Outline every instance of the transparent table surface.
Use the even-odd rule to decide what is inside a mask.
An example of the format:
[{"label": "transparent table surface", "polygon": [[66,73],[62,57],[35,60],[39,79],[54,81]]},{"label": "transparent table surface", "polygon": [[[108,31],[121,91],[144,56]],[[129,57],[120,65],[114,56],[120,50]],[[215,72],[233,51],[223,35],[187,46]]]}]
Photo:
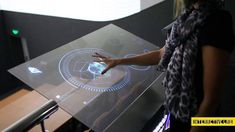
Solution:
[{"label": "transparent table surface", "polygon": [[144,93],[156,79],[159,75],[154,66],[121,65],[113,68],[103,75],[101,75],[101,71],[106,67],[106,64],[100,62],[96,62],[94,57],[91,56],[96,53],[113,58],[128,57],[158,49],[158,47],[112,24],[106,26],[56,49],[11,69],[10,68],[9,72],[44,96],[49,99],[53,99],[57,102],[59,106],[80,121],[95,131],[103,131],[116,119],[136,100]]}]

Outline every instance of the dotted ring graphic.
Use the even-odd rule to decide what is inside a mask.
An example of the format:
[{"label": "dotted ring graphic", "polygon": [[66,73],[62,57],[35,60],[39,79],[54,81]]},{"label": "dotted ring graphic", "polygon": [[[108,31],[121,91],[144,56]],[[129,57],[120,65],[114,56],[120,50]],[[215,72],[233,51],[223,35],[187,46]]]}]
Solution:
[{"label": "dotted ring graphic", "polygon": [[103,75],[100,74],[106,66],[104,63],[102,63],[94,62],[94,58],[92,58],[92,54],[97,53],[98,53],[105,56],[113,57],[115,56],[106,52],[101,49],[91,48],[84,48],[82,49],[76,49],[69,52],[64,55],[61,59],[58,66],[59,71],[62,77],[65,81],[71,85],[76,88],[81,88],[92,91],[97,92],[109,92],[113,91],[118,90],[126,86],[130,79],[130,72],[128,68],[129,67],[120,66],[114,67],[116,68],[111,69]]}]

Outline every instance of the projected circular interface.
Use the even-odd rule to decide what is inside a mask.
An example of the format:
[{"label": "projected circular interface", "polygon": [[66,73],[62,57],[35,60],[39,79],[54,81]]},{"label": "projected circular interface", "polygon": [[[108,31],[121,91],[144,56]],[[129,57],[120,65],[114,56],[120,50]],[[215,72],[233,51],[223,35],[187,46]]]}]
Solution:
[{"label": "projected circular interface", "polygon": [[83,49],[79,49],[73,50],[64,55],[61,59],[59,63],[59,71],[64,80],[70,84],[71,85],[77,88],[83,88],[91,91],[100,92],[108,92],[117,90],[123,88],[128,82],[130,78],[130,74],[128,69],[127,67],[119,66],[116,67],[111,69],[104,74],[102,76],[101,72],[105,69],[106,65],[105,63],[101,62],[95,62],[93,57],[91,56],[95,53],[98,53],[105,56],[114,57],[116,57],[100,49],[95,49],[85,48]]}]

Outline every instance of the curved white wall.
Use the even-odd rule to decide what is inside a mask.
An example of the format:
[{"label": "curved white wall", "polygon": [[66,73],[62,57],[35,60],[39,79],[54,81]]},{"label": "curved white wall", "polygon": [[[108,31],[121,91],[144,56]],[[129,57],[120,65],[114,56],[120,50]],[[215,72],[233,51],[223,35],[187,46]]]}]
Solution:
[{"label": "curved white wall", "polygon": [[4,10],[10,11],[27,13],[53,16],[69,18],[84,20],[97,21],[107,21],[119,19],[140,12],[140,11],[160,2],[164,0],[0,0],[0,7]]}]

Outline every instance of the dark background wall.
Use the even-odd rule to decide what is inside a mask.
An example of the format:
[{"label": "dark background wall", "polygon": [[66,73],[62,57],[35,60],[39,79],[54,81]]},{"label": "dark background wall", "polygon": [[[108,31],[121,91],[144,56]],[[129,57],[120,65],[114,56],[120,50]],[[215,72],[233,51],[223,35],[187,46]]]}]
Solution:
[{"label": "dark background wall", "polygon": [[166,25],[171,22],[172,18],[172,10],[168,7],[172,7],[172,0],[168,0],[141,12],[123,19],[113,21],[105,22],[95,22],[70,19],[38,15],[29,14],[12,12],[6,11],[3,12],[5,17],[6,29],[9,32],[13,28],[20,30],[22,38],[23,37],[27,39],[29,51],[31,58],[33,58],[54,49],[80,37],[81,37],[106,25],[112,23],[149,41],[155,44],[160,45],[164,42],[164,35],[162,35],[161,30]]},{"label": "dark background wall", "polygon": [[19,82],[17,82],[16,78],[11,75],[7,72],[7,68],[8,69],[13,66],[14,62],[14,59],[12,55],[11,45],[9,44],[8,37],[6,33],[5,26],[4,27],[5,23],[4,20],[3,11],[0,11],[0,94],[9,91],[9,89],[14,88],[15,88]]},{"label": "dark background wall", "polygon": [[9,79],[10,78],[3,76],[6,75],[6,69],[9,64],[7,61],[7,59],[9,55],[7,53],[8,47],[6,46],[8,46],[5,39],[6,38],[5,34],[4,23],[3,17],[3,13],[4,12],[0,11],[0,60],[1,60],[0,64],[1,62],[0,67],[0,91],[4,89],[2,88],[7,85],[10,82],[8,81]]},{"label": "dark background wall", "polygon": [[[4,32],[2,28],[1,31],[2,38],[5,38],[4,46],[10,48],[14,48],[11,43],[10,37],[11,37],[10,33],[12,29],[18,29],[20,32],[20,37],[27,39],[28,48],[31,59],[41,55],[45,53],[83,36],[111,23],[112,23],[138,36],[159,46],[161,46],[164,44],[165,36],[161,33],[161,29],[172,21],[172,0],[166,0],[166,1],[131,16],[121,19],[113,21],[103,22],[96,22],[79,20],[39,15],[22,13],[6,11],[1,11],[2,22],[0,23],[4,23]],[[0,91],[8,91],[15,87],[8,84],[8,82],[12,82],[10,74],[5,71],[16,65],[14,61],[15,57],[11,56],[14,54],[7,50],[1,47],[1,54],[5,55],[1,59],[1,65],[5,65],[5,68],[1,68],[1,80],[5,80],[0,85]]]},{"label": "dark background wall", "polygon": [[[225,83],[224,91],[221,102],[222,102],[221,105],[220,113],[224,116],[230,116],[235,117],[235,101],[234,103],[235,95],[235,49],[234,49],[232,54],[231,55],[229,67],[228,72],[228,76]],[[227,9],[231,14],[233,18],[233,28],[235,33],[235,0],[225,0],[225,9]],[[225,132],[230,132],[235,131],[235,128],[233,127],[222,127],[221,129]]]},{"label": "dark background wall", "polygon": [[[225,0],[225,9],[227,10],[231,13],[233,20],[233,30],[235,34],[235,0]],[[234,50],[231,57],[231,61],[230,65],[233,65],[235,68],[235,52]]]},{"label": "dark background wall", "polygon": [[[23,83],[7,72],[8,69],[17,65],[23,62],[24,62],[24,58],[23,58],[20,40],[19,38],[13,37],[7,34],[6,31],[6,26],[4,16],[4,12],[2,11],[0,11],[0,95],[3,93],[7,92],[23,84]],[[14,44],[13,42],[14,40]]]},{"label": "dark background wall", "polygon": [[233,28],[235,32],[235,1],[233,0],[225,0],[225,9],[229,11],[230,11],[231,14],[233,18],[233,26],[234,24]]},{"label": "dark background wall", "polygon": [[[73,40],[81,37],[106,25],[112,23],[124,29],[137,35],[138,36],[159,46],[161,46],[164,44],[165,36],[161,33],[161,29],[172,21],[172,12],[173,0],[165,0],[165,1],[134,15],[118,20],[106,22],[95,22],[64,18],[39,15],[5,11],[1,12],[4,16],[6,29],[8,35],[12,28],[15,28],[19,30],[22,37],[26,38],[28,45],[30,55],[31,59],[65,44]],[[235,19],[235,0],[226,0],[225,6],[230,12]],[[234,25],[235,21],[233,21]],[[234,27],[235,32],[235,26]]]}]

